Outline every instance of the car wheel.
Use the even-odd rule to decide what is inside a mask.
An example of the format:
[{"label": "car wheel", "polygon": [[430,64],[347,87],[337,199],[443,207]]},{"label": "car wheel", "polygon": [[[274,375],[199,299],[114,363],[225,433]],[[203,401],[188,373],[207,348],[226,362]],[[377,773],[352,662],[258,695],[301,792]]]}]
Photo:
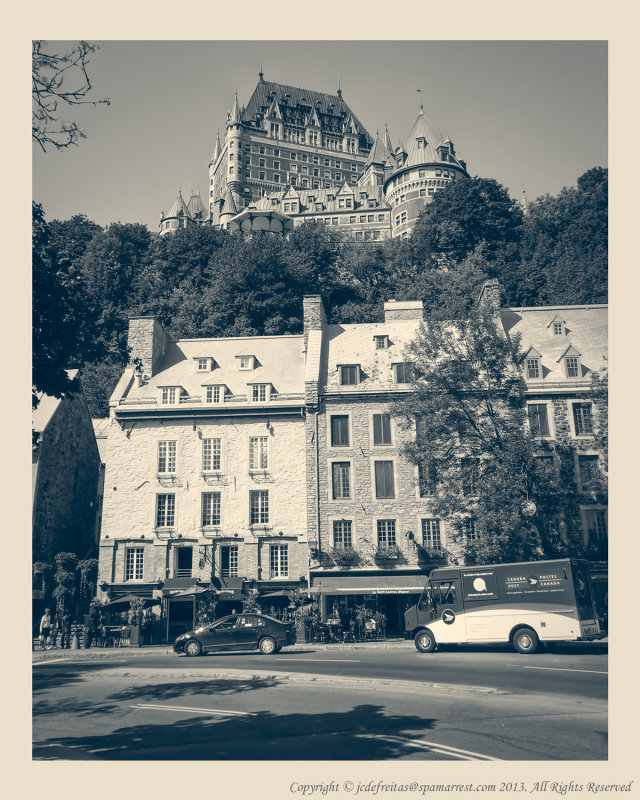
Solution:
[{"label": "car wheel", "polygon": [[192,639],[187,642],[184,647],[184,651],[186,656],[193,657],[200,656],[202,652],[202,646],[200,642],[196,639]]},{"label": "car wheel", "polygon": [[260,640],[259,645],[259,649],[262,654],[267,655],[273,654],[277,652],[277,645],[275,640],[271,636],[266,636]]},{"label": "car wheel", "polygon": [[437,644],[433,634],[430,630],[425,629],[418,631],[414,638],[414,642],[417,650],[423,653],[433,652],[436,648]]},{"label": "car wheel", "polygon": [[537,635],[531,628],[520,628],[513,633],[512,642],[514,647],[517,652],[525,654],[534,653],[538,650],[539,642]]}]

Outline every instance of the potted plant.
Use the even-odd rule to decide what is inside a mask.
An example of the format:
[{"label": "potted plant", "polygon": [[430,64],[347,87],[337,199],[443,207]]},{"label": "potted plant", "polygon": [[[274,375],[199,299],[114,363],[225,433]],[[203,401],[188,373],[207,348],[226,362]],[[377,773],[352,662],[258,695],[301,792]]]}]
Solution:
[{"label": "potted plant", "polygon": [[401,554],[399,549],[396,545],[392,545],[385,547],[378,547],[375,556],[376,560],[381,561],[395,561],[399,560]]},{"label": "potted plant", "polygon": [[139,597],[133,597],[130,602],[130,607],[127,620],[130,627],[130,642],[131,646],[141,647],[140,632],[140,627],[142,622],[144,602],[143,598]]},{"label": "potted plant", "polygon": [[90,649],[93,640],[98,634],[101,623],[100,605],[96,598],[90,602],[88,613],[84,616],[84,620],[82,629],[83,633],[83,644],[85,649]]},{"label": "potted plant", "polygon": [[356,565],[360,561],[360,557],[357,551],[352,548],[334,548],[331,552],[331,559],[339,566],[343,566],[347,567]]}]

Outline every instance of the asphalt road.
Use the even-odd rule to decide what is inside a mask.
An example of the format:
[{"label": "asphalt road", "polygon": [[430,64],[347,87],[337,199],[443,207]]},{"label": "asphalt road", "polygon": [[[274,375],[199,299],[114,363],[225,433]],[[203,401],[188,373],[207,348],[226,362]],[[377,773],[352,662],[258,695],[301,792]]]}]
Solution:
[{"label": "asphalt road", "polygon": [[80,651],[71,658],[50,658],[34,665],[34,758],[51,758],[252,760],[379,760],[394,759],[427,760],[598,760],[607,758],[607,647],[593,647],[571,647],[561,652],[527,656],[500,649],[462,649],[421,655],[410,646],[386,650],[365,648],[285,650],[271,658],[253,654],[220,654],[193,659],[155,653],[91,658]]}]

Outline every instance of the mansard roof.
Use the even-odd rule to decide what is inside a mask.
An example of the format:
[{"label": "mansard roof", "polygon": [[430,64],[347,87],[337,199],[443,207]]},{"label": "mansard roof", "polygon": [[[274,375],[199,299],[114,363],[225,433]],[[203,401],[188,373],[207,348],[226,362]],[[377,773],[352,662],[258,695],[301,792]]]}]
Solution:
[{"label": "mansard roof", "polygon": [[381,141],[379,136],[377,135],[366,162],[364,166],[364,169],[373,164],[383,165],[386,163],[394,163],[393,159],[384,143]]},{"label": "mansard roof", "polygon": [[[281,335],[273,336],[224,337],[220,338],[184,339],[169,342],[164,355],[158,364],[156,374],[141,386],[132,385],[127,394],[127,399],[143,402],[143,398],[154,399],[160,386],[181,386],[189,396],[197,398],[202,395],[204,385],[225,385],[232,396],[225,405],[226,409],[237,402],[245,405],[249,386],[254,383],[271,383],[279,395],[295,395],[301,398],[304,392],[304,339],[302,335]],[[193,358],[208,357],[215,359],[215,365],[209,374],[196,373],[193,368]],[[251,353],[255,359],[254,369],[247,371],[237,370],[236,356]]]},{"label": "mansard roof", "polygon": [[[515,308],[502,308],[501,313],[504,329],[510,337],[518,335],[525,346],[532,347],[540,353],[546,368],[544,379],[545,384],[567,381],[562,362],[563,357],[574,354],[579,355],[583,369],[582,380],[588,383],[590,379],[590,373],[599,371],[604,367],[607,354],[607,322],[608,310],[606,305],[584,305],[578,306]],[[548,322],[555,315],[565,320],[567,336],[549,337]]]},{"label": "mansard roof", "polygon": [[315,111],[322,130],[342,135],[345,123],[352,117],[354,126],[358,134],[364,137],[369,146],[373,144],[373,139],[340,95],[334,95],[268,81],[260,80],[257,85],[246,107],[242,112],[243,123],[257,126],[276,99],[284,123],[304,126],[310,114]]}]

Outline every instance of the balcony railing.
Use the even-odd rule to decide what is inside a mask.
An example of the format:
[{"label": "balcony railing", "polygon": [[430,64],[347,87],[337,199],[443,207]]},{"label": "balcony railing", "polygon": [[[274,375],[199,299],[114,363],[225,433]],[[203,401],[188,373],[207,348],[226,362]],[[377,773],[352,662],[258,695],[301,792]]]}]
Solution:
[{"label": "balcony railing", "polygon": [[177,568],[175,571],[175,578],[188,578],[192,577],[192,568]]}]

